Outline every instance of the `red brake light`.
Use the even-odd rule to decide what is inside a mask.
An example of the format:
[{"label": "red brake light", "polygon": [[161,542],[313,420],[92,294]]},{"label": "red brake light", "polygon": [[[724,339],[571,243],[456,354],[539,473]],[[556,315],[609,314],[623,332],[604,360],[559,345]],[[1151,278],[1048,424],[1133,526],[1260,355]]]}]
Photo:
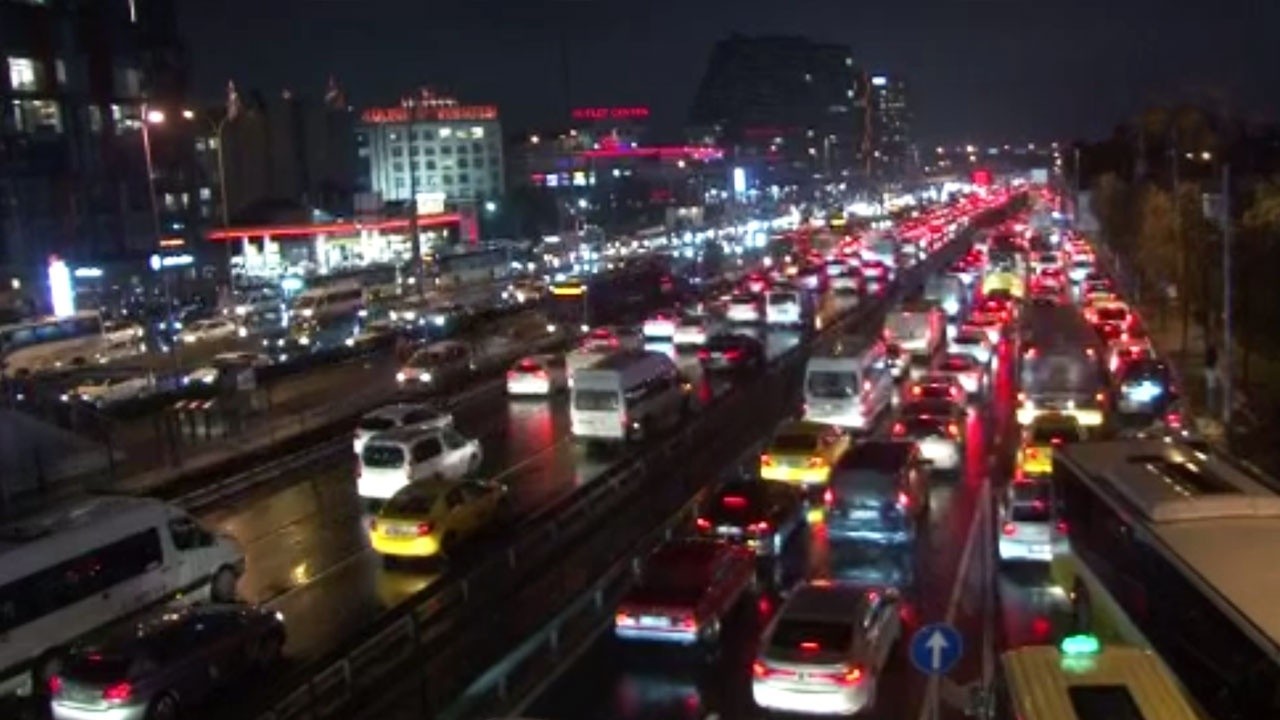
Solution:
[{"label": "red brake light", "polygon": [[834,503],[834,494],[830,487],[823,490],[823,501],[826,506],[832,506]]},{"label": "red brake light", "polygon": [[954,386],[951,389],[951,395],[953,399],[960,400],[962,393],[962,388]]},{"label": "red brake light", "polygon": [[102,699],[108,702],[123,703],[131,699],[133,688],[129,682],[122,682],[106,687],[102,694]]},{"label": "red brake light", "polygon": [[1017,397],[1019,403],[1025,403],[1027,400],[1027,394],[1024,392],[1018,392]]},{"label": "red brake light", "polygon": [[58,675],[53,675],[48,678],[47,682],[48,690],[51,695],[56,696],[60,694],[63,688],[63,681]]},{"label": "red brake light", "polygon": [[862,680],[863,672],[861,668],[857,666],[853,666],[847,670],[837,678],[837,683],[843,685],[853,685],[858,683]]},{"label": "red brake light", "polygon": [[892,428],[892,434],[896,436],[900,436],[906,434],[906,427],[903,423],[899,422],[895,422]]},{"label": "red brake light", "polygon": [[615,625],[632,625],[635,621],[628,613],[622,612],[615,613]]},{"label": "red brake light", "polygon": [[774,462],[772,458],[769,454],[761,454],[760,459],[761,465],[765,467],[769,467],[773,466]]},{"label": "red brake light", "polygon": [[771,524],[766,521],[759,521],[748,526],[747,530],[752,533],[759,534],[766,534],[772,530]]},{"label": "red brake light", "polygon": [[1002,531],[1003,535],[1008,536],[1012,536],[1016,534],[1017,530],[1016,525],[1011,522],[1005,522],[1002,527]]},{"label": "red brake light", "polygon": [[1050,442],[1052,446],[1060,446],[1063,441],[1061,437],[1056,436],[1051,438]]},{"label": "red brake light", "polygon": [[1064,520],[1059,520],[1056,525],[1057,531],[1062,534],[1066,534],[1069,528],[1068,523]]},{"label": "red brake light", "polygon": [[1165,417],[1165,423],[1174,429],[1182,427],[1182,419],[1180,413],[1173,411],[1167,413]]},{"label": "red brake light", "polygon": [[709,351],[705,349],[700,349],[698,352],[698,356],[700,360],[705,360],[709,359],[710,355]]},{"label": "red brake light", "polygon": [[799,644],[799,649],[806,652],[816,652],[820,650],[820,646],[818,642],[806,641]]},{"label": "red brake light", "polygon": [[949,423],[947,427],[947,431],[949,435],[953,438],[959,437],[960,431],[960,426],[956,423]]},{"label": "red brake light", "polygon": [[911,497],[904,491],[899,491],[897,495],[897,505],[902,508],[908,508],[911,504]]},{"label": "red brake light", "polygon": [[430,534],[432,528],[431,523],[421,522],[416,525],[416,533],[418,537],[424,537]]},{"label": "red brake light", "polygon": [[921,387],[917,385],[911,387],[911,394],[917,397],[921,396],[923,391]]},{"label": "red brake light", "polygon": [[722,497],[721,502],[722,505],[728,508],[739,509],[745,508],[749,505],[747,499],[741,496],[731,495]]},{"label": "red brake light", "polygon": [[706,518],[702,517],[698,517],[695,521],[696,526],[699,530],[706,531],[711,529],[712,525],[710,521]]},{"label": "red brake light", "polygon": [[764,678],[768,676],[770,672],[768,667],[759,661],[755,661],[752,666],[753,674],[755,678]]}]

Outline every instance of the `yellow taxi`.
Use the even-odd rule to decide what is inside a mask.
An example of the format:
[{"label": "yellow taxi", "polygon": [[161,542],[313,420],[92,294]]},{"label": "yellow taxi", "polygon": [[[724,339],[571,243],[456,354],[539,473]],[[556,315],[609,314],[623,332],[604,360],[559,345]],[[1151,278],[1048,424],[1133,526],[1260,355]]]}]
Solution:
[{"label": "yellow taxi", "polygon": [[992,293],[1007,292],[1010,296],[1020,299],[1025,296],[1025,283],[1017,273],[997,271],[986,276],[983,281],[982,288],[983,295],[987,295]]},{"label": "yellow taxi", "polygon": [[434,480],[411,483],[393,495],[369,523],[370,541],[374,551],[385,557],[430,557],[446,555],[460,543],[484,532],[502,515],[506,506],[507,488],[500,483],[476,480],[455,481]]},{"label": "yellow taxi", "polygon": [[1017,452],[1016,474],[1019,479],[1046,476],[1052,473],[1053,448],[1063,444],[1077,442],[1084,439],[1084,432],[1079,422],[1072,415],[1058,414],[1045,414],[1036,416],[1023,431],[1019,448]]},{"label": "yellow taxi", "polygon": [[760,458],[760,474],[763,479],[780,481],[803,485],[825,484],[829,478],[832,466],[849,446],[849,436],[836,427],[805,421],[789,421],[779,426],[773,438]]}]

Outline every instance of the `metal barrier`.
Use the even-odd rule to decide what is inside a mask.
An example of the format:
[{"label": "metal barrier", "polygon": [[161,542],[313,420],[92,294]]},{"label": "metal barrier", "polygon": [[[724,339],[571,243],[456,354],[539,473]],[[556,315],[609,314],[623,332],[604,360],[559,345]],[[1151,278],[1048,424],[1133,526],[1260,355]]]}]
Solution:
[{"label": "metal barrier", "polygon": [[[391,611],[323,659],[280,679],[284,690],[248,700],[261,720],[299,718],[352,717],[358,707],[367,712],[400,693],[377,692],[398,670],[413,669],[406,681],[416,686],[416,696],[424,712],[435,713],[448,706],[515,647],[546,629],[547,622],[592,586],[624,557],[633,557],[637,542],[717,475],[718,467],[760,438],[755,419],[780,413],[795,400],[799,387],[797,372],[811,346],[830,342],[850,325],[878,320],[907,287],[920,285],[926,275],[960,250],[964,240],[955,239],[932,258],[904,272],[891,291],[860,306],[814,338],[777,358],[762,378],[712,402],[700,417],[672,438],[633,457],[517,529],[507,545],[469,568],[456,570]],[[383,643],[393,643],[396,661],[369,658],[389,649]],[[532,621],[502,611],[509,607],[521,607]],[[485,626],[481,638],[464,631],[476,625]],[[237,717],[254,717],[254,711],[244,711]],[[612,523],[605,536],[596,531]],[[592,543],[573,543],[588,535]],[[508,597],[518,589],[520,602]],[[580,563],[566,561],[581,554]],[[449,652],[461,644],[466,651]],[[616,511],[625,501],[626,513]]]}]

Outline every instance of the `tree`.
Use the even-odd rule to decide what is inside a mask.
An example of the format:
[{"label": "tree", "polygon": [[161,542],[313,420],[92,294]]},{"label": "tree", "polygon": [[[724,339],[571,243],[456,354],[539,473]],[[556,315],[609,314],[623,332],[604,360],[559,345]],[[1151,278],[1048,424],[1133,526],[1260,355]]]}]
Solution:
[{"label": "tree", "polygon": [[1107,246],[1115,252],[1127,255],[1131,252],[1135,228],[1133,206],[1133,192],[1130,186],[1113,173],[1105,173],[1095,183],[1090,198],[1090,208],[1100,224],[1103,238]]},{"label": "tree", "polygon": [[1244,351],[1242,373],[1247,384],[1251,356],[1259,351],[1280,349],[1280,338],[1276,337],[1275,328],[1280,327],[1280,283],[1276,282],[1274,267],[1275,258],[1280,249],[1280,178],[1258,183],[1242,216],[1241,231],[1234,246],[1232,281],[1235,289],[1232,308]]}]

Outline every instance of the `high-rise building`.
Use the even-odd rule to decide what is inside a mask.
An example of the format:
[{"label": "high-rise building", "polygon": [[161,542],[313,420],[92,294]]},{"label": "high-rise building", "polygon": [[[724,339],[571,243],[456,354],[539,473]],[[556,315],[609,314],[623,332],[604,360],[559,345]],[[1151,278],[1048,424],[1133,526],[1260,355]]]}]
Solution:
[{"label": "high-rise building", "polygon": [[364,183],[363,189],[375,194],[384,202],[401,203],[430,194],[440,196],[449,204],[467,204],[500,198],[504,189],[503,139],[497,107],[492,105],[460,105],[456,99],[439,95],[425,89],[394,106],[368,108],[362,112],[356,129],[357,173]]},{"label": "high-rise building", "polygon": [[[142,130],[144,107],[154,109],[155,117],[168,108],[175,119],[185,94],[185,73],[172,0],[8,0],[0,3],[0,266],[15,277],[38,278],[51,253],[80,264],[147,257],[173,228],[156,226],[148,184],[147,157]],[[157,127],[150,133],[157,183],[187,182],[166,173],[181,158],[165,155],[174,146],[169,127]]]},{"label": "high-rise building", "polygon": [[898,179],[916,167],[911,135],[912,116],[910,109],[907,84],[902,78],[884,74],[871,74],[869,80],[867,135],[870,152],[870,167],[874,176],[884,179]]},{"label": "high-rise building", "polygon": [[818,43],[801,37],[773,36],[751,37],[735,35],[716,43],[696,94],[690,115],[691,131],[699,140],[708,140],[727,149],[735,166],[743,166],[750,183],[758,185],[808,183],[816,177],[847,177],[858,172],[863,152],[865,81],[848,46]]}]

